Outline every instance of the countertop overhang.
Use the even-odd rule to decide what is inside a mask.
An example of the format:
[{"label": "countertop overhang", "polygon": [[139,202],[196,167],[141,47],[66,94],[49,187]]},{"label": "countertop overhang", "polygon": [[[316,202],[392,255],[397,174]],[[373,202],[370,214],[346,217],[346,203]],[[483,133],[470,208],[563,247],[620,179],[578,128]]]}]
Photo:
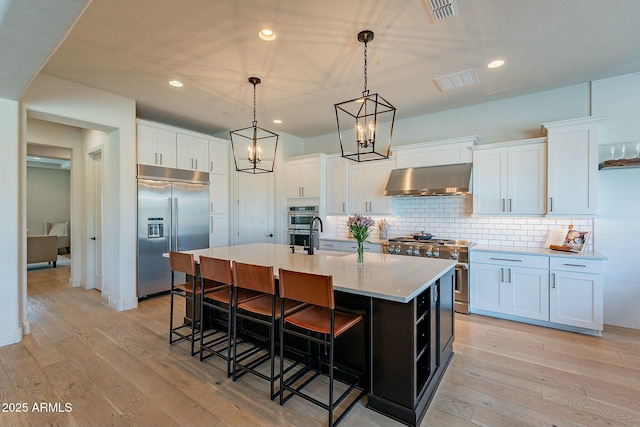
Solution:
[{"label": "countertop overhang", "polygon": [[277,276],[279,268],[316,274],[333,275],[334,290],[343,292],[404,303],[408,303],[456,266],[456,261],[452,260],[400,256],[378,253],[365,253],[363,264],[357,264],[357,254],[347,254],[318,250],[313,256],[299,251],[293,253],[288,245],[265,243],[248,244],[186,251],[181,252],[194,254],[198,263],[200,256],[205,256],[274,267]]}]

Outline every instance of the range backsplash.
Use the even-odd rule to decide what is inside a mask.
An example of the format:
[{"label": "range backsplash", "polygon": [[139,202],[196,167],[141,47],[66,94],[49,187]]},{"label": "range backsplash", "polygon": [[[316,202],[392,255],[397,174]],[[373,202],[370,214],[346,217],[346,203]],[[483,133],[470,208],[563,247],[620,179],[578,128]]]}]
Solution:
[{"label": "range backsplash", "polygon": [[[399,236],[422,231],[432,233],[435,237],[457,239],[468,239],[478,244],[495,245],[506,245],[537,248],[543,247],[550,229],[565,228],[572,224],[577,229],[592,232],[592,237],[585,250],[593,250],[593,230],[594,220],[590,218],[563,218],[559,219],[538,217],[472,217],[472,196],[434,196],[432,197],[400,197],[397,202],[396,216],[383,216],[371,215],[376,222],[384,218],[388,223],[387,237]],[[335,237],[348,237],[347,216],[328,217],[331,226],[335,226]],[[369,237],[379,238],[378,230],[376,226]]]}]

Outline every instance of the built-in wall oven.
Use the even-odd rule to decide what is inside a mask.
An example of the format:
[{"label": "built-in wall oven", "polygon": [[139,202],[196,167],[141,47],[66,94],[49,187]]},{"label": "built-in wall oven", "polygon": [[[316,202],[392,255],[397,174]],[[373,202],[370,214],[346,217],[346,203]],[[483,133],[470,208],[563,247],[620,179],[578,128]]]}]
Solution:
[{"label": "built-in wall oven", "polygon": [[[308,246],[311,232],[317,233],[317,229],[311,230],[310,229],[311,220],[319,214],[319,210],[317,206],[290,206],[288,209],[288,243],[301,246]],[[313,241],[320,242],[317,238]]]}]

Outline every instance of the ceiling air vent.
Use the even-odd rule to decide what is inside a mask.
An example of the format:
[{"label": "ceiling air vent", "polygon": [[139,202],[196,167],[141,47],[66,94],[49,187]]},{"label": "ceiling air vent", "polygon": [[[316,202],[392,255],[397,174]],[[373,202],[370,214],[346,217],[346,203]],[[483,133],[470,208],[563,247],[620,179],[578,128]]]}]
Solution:
[{"label": "ceiling air vent", "polygon": [[436,22],[452,17],[458,14],[458,9],[455,0],[424,0],[432,20]]},{"label": "ceiling air vent", "polygon": [[470,69],[459,72],[436,78],[434,80],[439,88],[442,92],[449,90],[471,85],[479,82],[475,69]]}]

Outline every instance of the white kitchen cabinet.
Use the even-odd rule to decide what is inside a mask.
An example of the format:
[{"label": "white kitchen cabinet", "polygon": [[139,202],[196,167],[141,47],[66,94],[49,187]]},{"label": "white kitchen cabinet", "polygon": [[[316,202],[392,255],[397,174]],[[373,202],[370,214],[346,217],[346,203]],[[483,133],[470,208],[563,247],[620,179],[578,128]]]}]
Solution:
[{"label": "white kitchen cabinet", "polygon": [[480,142],[477,136],[465,137],[394,147],[394,151],[396,159],[396,168],[402,169],[403,168],[433,166],[466,163],[472,163],[472,147]]},{"label": "white kitchen cabinet", "polygon": [[546,146],[544,137],[534,139],[487,145],[476,147],[473,159],[473,213],[477,215],[543,215],[546,211],[545,195],[546,183]]},{"label": "white kitchen cabinet", "polygon": [[228,216],[225,212],[225,214],[210,214],[210,227],[209,246],[214,247],[229,246],[229,225]]},{"label": "white kitchen cabinet", "polygon": [[353,164],[349,168],[349,212],[353,213],[368,214],[392,214],[392,197],[385,196],[384,192],[392,167],[391,161],[375,161]]},{"label": "white kitchen cabinet", "polygon": [[326,176],[326,161],[324,156],[314,155],[301,158],[295,158],[287,159],[285,163],[286,191],[286,196],[289,199],[304,198],[318,198],[323,196],[323,192],[325,188]]},{"label": "white kitchen cabinet", "polygon": [[603,116],[596,116],[542,124],[548,140],[547,205],[547,215],[595,215],[597,211],[597,184],[598,158],[597,123]]},{"label": "white kitchen cabinet", "polygon": [[225,140],[209,140],[209,164],[208,173],[215,174],[228,175],[229,161],[229,143]]},{"label": "white kitchen cabinet", "polygon": [[471,266],[471,293],[470,300],[472,309],[484,310],[514,316],[545,321],[549,321],[549,291],[548,258],[544,257],[499,253],[483,252],[472,255]]},{"label": "white kitchen cabinet", "polygon": [[339,215],[348,213],[348,168],[347,159],[340,157],[334,157],[327,160],[327,215]]},{"label": "white kitchen cabinet", "polygon": [[176,132],[145,124],[137,123],[137,141],[138,163],[139,164],[172,168],[176,168]]},{"label": "white kitchen cabinet", "polygon": [[550,320],[556,323],[601,331],[603,327],[603,298],[602,261],[596,260],[573,259],[564,257],[550,257]]},{"label": "white kitchen cabinet", "polygon": [[228,213],[228,178],[226,175],[214,174],[210,174],[209,194],[210,196],[210,213],[217,214]]},{"label": "white kitchen cabinet", "polygon": [[177,169],[192,170],[204,172],[209,172],[209,161],[208,157],[209,149],[209,143],[207,139],[191,135],[178,133],[177,136],[176,146],[177,152]]}]

